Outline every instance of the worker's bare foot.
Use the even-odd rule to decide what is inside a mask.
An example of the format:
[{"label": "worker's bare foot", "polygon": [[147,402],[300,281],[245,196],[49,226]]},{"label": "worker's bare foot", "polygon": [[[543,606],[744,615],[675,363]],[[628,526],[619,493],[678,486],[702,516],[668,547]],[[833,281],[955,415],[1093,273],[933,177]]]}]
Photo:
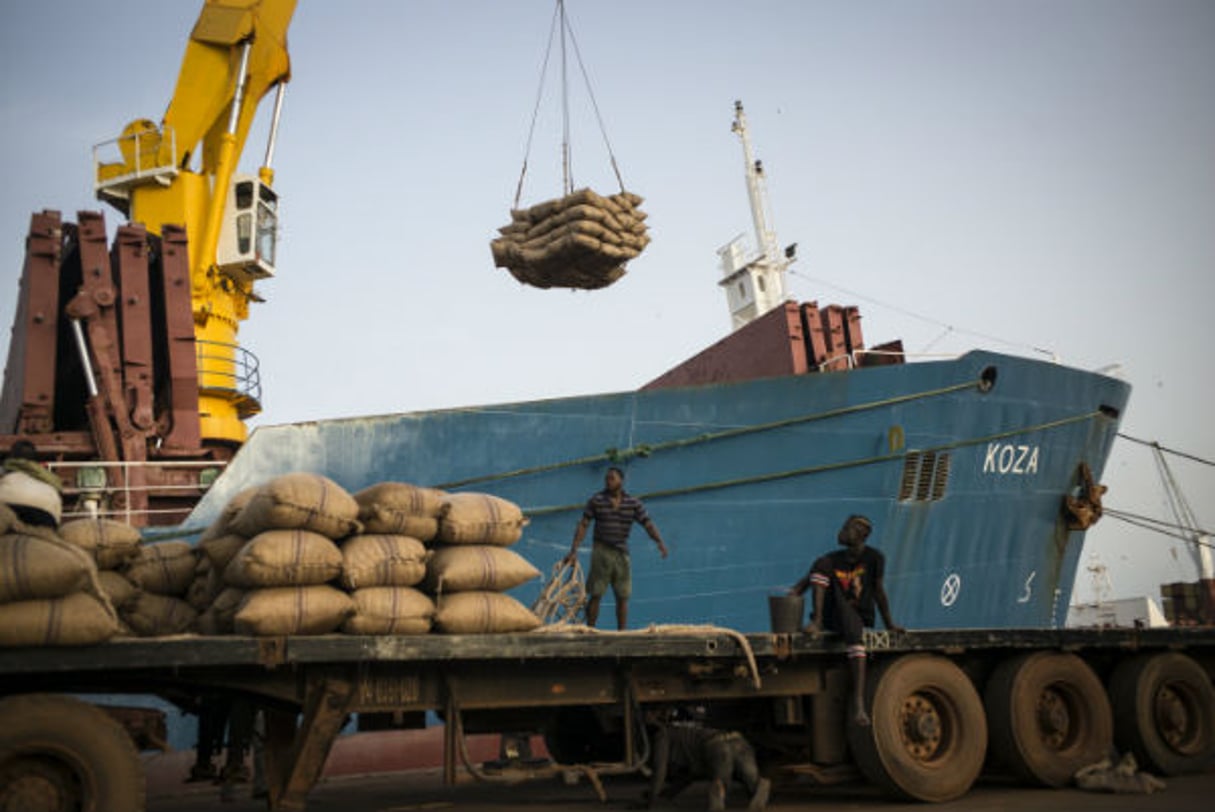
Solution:
[{"label": "worker's bare foot", "polygon": [[770,795],[771,789],[771,782],[768,778],[763,778],[758,781],[756,789],[751,799],[747,808],[748,812],[765,812]]}]

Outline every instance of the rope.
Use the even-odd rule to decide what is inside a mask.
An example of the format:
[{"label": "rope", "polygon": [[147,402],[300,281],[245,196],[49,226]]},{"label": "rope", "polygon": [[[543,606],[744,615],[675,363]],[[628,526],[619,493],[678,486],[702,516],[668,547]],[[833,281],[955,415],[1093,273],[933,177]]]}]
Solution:
[{"label": "rope", "polygon": [[579,563],[576,557],[572,562],[568,562],[563,558],[554,564],[549,580],[533,604],[531,609],[545,625],[554,624],[561,625],[573,623],[586,602],[585,580]]},{"label": "rope", "polygon": [[[1096,411],[1031,426],[1012,429],[988,435],[920,449],[916,449],[852,460],[848,460],[753,476],[705,483],[697,485],[638,494],[638,498],[647,500],[764,482],[904,459],[910,453],[937,452],[986,443],[1017,435],[1045,431],[1098,417],[1102,412]],[[584,503],[524,509],[524,513],[529,516],[546,515],[584,508]]]},{"label": "rope", "polygon": [[561,6],[560,2],[554,10],[553,18],[551,22],[548,42],[540,74],[540,79],[525,149],[525,154],[513,204],[513,208],[519,208],[523,185],[528,166],[528,161],[543,92],[544,82],[552,49],[553,39]]},{"label": "rope", "polygon": [[1199,537],[1212,535],[1211,531],[1198,528],[1191,528],[1184,525],[1171,523],[1159,519],[1125,511],[1114,509],[1107,506],[1103,508],[1103,514],[1143,529],[1188,542],[1192,544],[1215,549],[1215,544],[1199,541]]},{"label": "rope", "polygon": [[1159,451],[1171,454],[1191,460],[1208,466],[1215,467],[1215,462],[1203,458],[1198,456],[1160,445],[1158,442],[1145,440],[1127,435],[1126,433],[1118,432],[1117,437],[1136,443],[1150,447]]},{"label": "rope", "polygon": [[569,89],[566,44],[567,38],[573,50],[609,158],[609,162],[620,188],[621,192],[625,191],[622,178],[590,80],[589,75],[582,58],[572,26],[565,11],[564,0],[556,0],[544,58],[521,171],[514,199],[513,208],[519,208],[546,77],[556,35],[560,31],[562,143],[561,147],[562,169],[562,195],[567,196],[573,192],[574,186],[572,164],[571,133],[569,105]]},{"label": "rope", "polygon": [[567,21],[566,26],[569,36],[596,118],[609,157],[609,161],[619,185],[621,192],[626,191],[623,182],[606,130],[589,77],[581,56],[573,30]]},{"label": "rope", "polygon": [[979,386],[979,382],[966,382],[945,387],[855,405],[761,424],[717,431],[655,444],[640,444],[624,449],[609,448],[602,453],[554,463],[468,478],[435,485],[439,489],[450,490],[474,484],[548,472],[565,468],[601,462],[622,462],[635,457],[647,457],[659,452],[812,422],[829,419],[948,394]]}]

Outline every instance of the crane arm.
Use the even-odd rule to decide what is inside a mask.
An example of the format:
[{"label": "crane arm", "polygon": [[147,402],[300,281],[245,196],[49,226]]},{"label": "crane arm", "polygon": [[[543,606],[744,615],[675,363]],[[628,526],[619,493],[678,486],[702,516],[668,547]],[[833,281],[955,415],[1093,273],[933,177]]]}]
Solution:
[{"label": "crane arm", "polygon": [[[233,102],[239,102],[233,134],[236,156],[241,152],[260,101],[273,86],[290,79],[290,63],[285,37],[297,0],[207,0],[190,36],[175,91],[163,119],[163,129],[174,133],[181,152],[178,168],[187,169],[193,153],[202,141],[201,174],[216,177],[231,173],[220,164],[224,137],[230,130]],[[250,45],[243,95],[236,99],[240,77],[238,73],[245,42]],[[171,146],[161,143],[162,158],[172,159],[165,151]]]}]

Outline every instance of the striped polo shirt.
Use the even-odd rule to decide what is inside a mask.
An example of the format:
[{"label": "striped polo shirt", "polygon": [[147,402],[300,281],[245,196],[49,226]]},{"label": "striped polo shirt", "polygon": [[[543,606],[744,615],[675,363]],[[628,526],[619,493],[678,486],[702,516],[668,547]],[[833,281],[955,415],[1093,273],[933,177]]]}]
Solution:
[{"label": "striped polo shirt", "polygon": [[627,542],[633,522],[644,525],[650,519],[641,501],[622,491],[619,507],[613,507],[611,495],[605,490],[593,495],[588,501],[584,510],[583,518],[594,521],[593,541],[627,552],[628,548]]}]

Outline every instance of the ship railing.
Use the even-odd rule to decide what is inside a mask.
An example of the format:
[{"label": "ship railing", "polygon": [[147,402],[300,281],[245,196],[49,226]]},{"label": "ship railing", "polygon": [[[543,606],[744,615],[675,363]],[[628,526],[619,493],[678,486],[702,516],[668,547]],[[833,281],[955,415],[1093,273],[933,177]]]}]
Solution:
[{"label": "ship railing", "polygon": [[[226,463],[221,460],[165,460],[132,462],[91,460],[48,462],[47,467],[63,481],[63,522],[81,518],[103,518],[115,520],[139,527],[177,523],[171,519],[182,520],[221,473]],[[147,475],[154,469],[156,473],[153,478]],[[146,507],[136,508],[135,503],[142,503]]]}]

